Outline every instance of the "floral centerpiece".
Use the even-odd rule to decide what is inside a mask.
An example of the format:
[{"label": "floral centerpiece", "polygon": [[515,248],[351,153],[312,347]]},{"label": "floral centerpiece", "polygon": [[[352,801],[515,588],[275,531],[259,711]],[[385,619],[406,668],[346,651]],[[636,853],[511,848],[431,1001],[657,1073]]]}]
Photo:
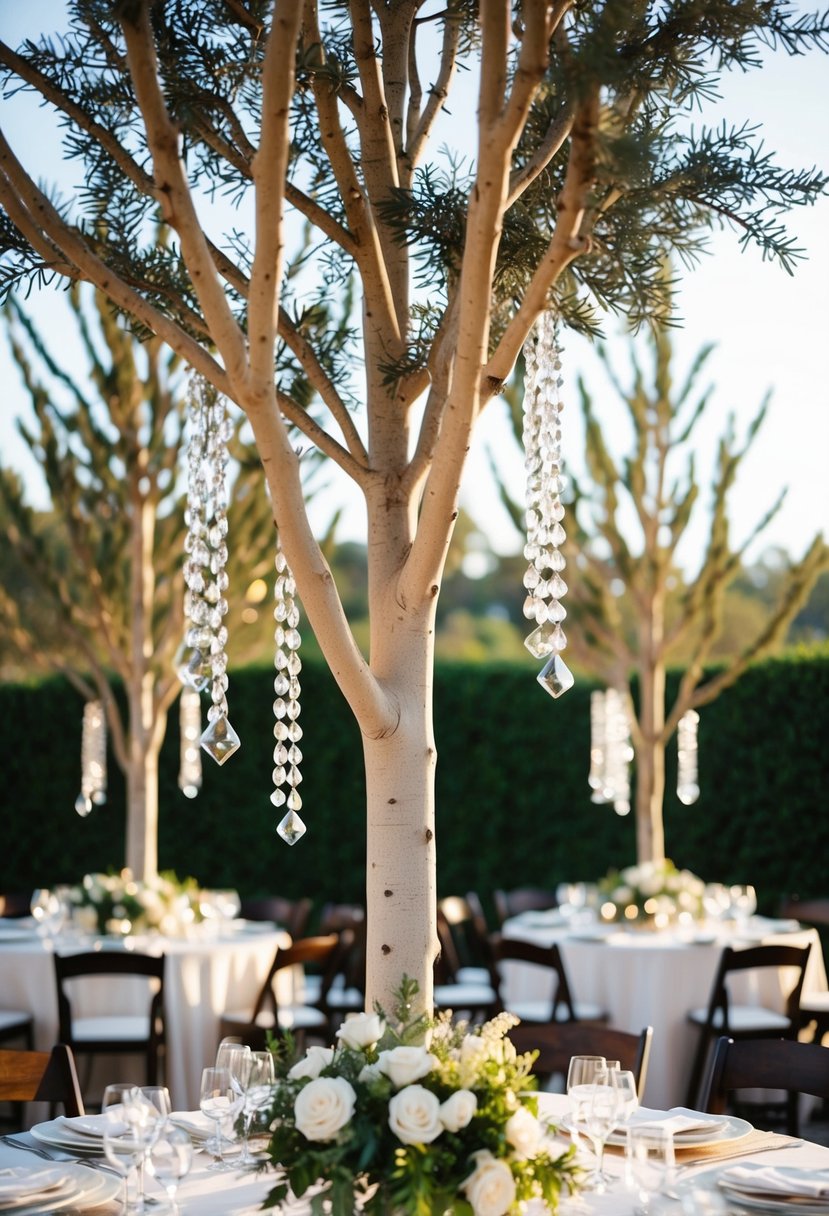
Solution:
[{"label": "floral centerpiece", "polygon": [[433,1022],[423,1018],[409,1020],[410,1002],[418,987],[404,979],[392,1022],[381,1012],[350,1015],[337,1032],[336,1047],[313,1046],[293,1065],[287,1052],[277,1051],[278,1078],[274,1091],[269,1156],[286,1177],[269,1193],[266,1208],[312,1189],[311,1212],[350,1216],[356,1211],[378,1216],[396,1213],[425,1216],[501,1216],[522,1211],[522,1203],[536,1196],[555,1212],[560,1192],[574,1190],[578,1172],[572,1147],[561,1152],[538,1114],[532,1053],[519,1055],[505,1034],[518,1020],[506,1013],[471,1031],[462,1022],[454,1026],[447,1012]]},{"label": "floral centerpiece", "polygon": [[663,862],[647,862],[620,870],[612,870],[598,883],[601,900],[601,914],[604,919],[667,921],[679,919],[697,919],[703,915],[703,896],[706,884],[689,870],[679,870],[671,860],[667,859]]},{"label": "floral centerpiece", "polygon": [[150,882],[138,882],[128,868],[116,873],[88,873],[81,883],[69,889],[68,896],[73,908],[73,921],[81,928],[90,932],[125,934],[155,929],[170,935],[182,932],[185,926],[201,918],[198,904],[199,886],[193,878],[181,880],[172,872],[161,873]]}]

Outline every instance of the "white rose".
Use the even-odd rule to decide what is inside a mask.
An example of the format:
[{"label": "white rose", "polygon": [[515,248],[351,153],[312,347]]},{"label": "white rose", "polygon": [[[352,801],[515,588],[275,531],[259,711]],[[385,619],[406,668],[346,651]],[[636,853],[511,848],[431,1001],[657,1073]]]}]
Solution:
[{"label": "white rose", "polygon": [[445,1101],[440,1105],[440,1119],[443,1126],[448,1132],[456,1132],[467,1126],[477,1110],[477,1096],[468,1089],[462,1089],[455,1092]]},{"label": "white rose", "polygon": [[384,1029],[384,1023],[380,1016],[374,1013],[360,1012],[347,1015],[346,1021],[336,1031],[336,1036],[344,1046],[354,1050],[358,1050],[375,1045],[381,1037]]},{"label": "white rose", "polygon": [[509,1167],[504,1161],[494,1158],[488,1150],[480,1150],[472,1156],[477,1165],[474,1171],[460,1187],[464,1190],[476,1216],[504,1216],[516,1199],[515,1182]]},{"label": "white rose", "polygon": [[310,1141],[330,1141],[350,1120],[356,1101],[356,1094],[350,1083],[343,1077],[319,1077],[310,1081],[297,1095],[294,1106],[295,1127]]},{"label": "white rose", "polygon": [[436,1095],[419,1085],[411,1085],[402,1089],[392,1097],[389,1103],[389,1112],[388,1123],[393,1133],[405,1144],[423,1144],[430,1143],[442,1133],[443,1127],[440,1117],[441,1104]]},{"label": "white rose", "polygon": [[641,875],[638,867],[632,866],[634,867],[628,867],[622,870],[620,876],[627,885],[635,887],[637,885]]},{"label": "white rose", "polygon": [[532,1158],[537,1155],[543,1138],[542,1128],[538,1121],[526,1107],[520,1106],[510,1118],[505,1127],[506,1140],[514,1147],[517,1156],[524,1158]]},{"label": "white rose", "polygon": [[358,1080],[367,1084],[372,1084],[382,1078],[385,1083],[387,1079],[381,1071],[377,1063],[365,1064],[358,1075]]},{"label": "white rose", "polygon": [[296,1062],[288,1072],[288,1078],[293,1079],[309,1078],[314,1079],[318,1077],[324,1068],[331,1064],[334,1054],[334,1049],[317,1045],[313,1045],[308,1048],[304,1057]]},{"label": "white rose", "polygon": [[379,1054],[378,1063],[381,1072],[390,1078],[395,1087],[400,1088],[411,1084],[428,1074],[438,1063],[438,1059],[421,1046],[400,1046]]}]

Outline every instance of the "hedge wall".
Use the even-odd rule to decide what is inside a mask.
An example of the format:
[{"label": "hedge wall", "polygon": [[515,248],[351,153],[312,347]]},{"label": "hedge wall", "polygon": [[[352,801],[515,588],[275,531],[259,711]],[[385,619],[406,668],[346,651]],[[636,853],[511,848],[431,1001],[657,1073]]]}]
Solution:
[{"label": "hedge wall", "polygon": [[[485,898],[495,886],[552,885],[563,879],[591,879],[635,858],[634,823],[590,802],[587,784],[590,685],[583,681],[554,703],[535,685],[532,668],[497,665],[440,665],[436,672],[438,879],[441,894],[476,888]],[[248,669],[233,673],[230,690],[231,717],[244,745],[221,770],[205,756],[203,792],[191,802],[177,790],[177,722],[174,710],[161,760],[159,864],[210,886],[235,886],[246,894],[278,893],[344,901],[362,898],[364,854],[364,785],[360,736],[341,695],[324,666],[306,664],[303,671],[303,815],[310,830],[300,843],[290,849],[272,831],[279,817],[270,802],[272,670]],[[673,795],[675,747],[669,749],[669,789],[665,810],[667,849],[675,861],[711,880],[755,882],[764,908],[773,911],[780,894],[826,895],[825,859],[829,852],[829,817],[826,813],[829,724],[829,649],[760,664],[700,715],[700,800],[687,809]],[[0,714],[4,723],[3,799],[5,827],[0,892],[75,881],[87,870],[117,867],[123,861],[123,781],[110,757],[108,803],[81,820],[72,809],[79,785],[81,701],[66,683],[54,681],[37,686],[0,686]]]}]

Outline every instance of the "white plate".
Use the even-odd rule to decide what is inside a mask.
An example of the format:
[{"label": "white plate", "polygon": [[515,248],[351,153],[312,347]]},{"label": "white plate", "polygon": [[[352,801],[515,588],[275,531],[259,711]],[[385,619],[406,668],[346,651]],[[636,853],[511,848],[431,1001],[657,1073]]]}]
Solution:
[{"label": "white plate", "polygon": [[50,1192],[38,1198],[34,1196],[30,1201],[8,1207],[0,1206],[0,1212],[6,1211],[15,1216],[42,1216],[70,1208],[84,1210],[101,1205],[120,1194],[123,1179],[114,1174],[96,1170],[90,1167],[74,1163],[59,1163],[61,1171],[69,1177],[69,1184],[58,1193]]},{"label": "white plate", "polygon": [[[703,1147],[741,1139],[751,1133],[754,1129],[748,1121],[732,1116],[708,1116],[700,1114],[700,1122],[710,1120],[711,1128],[691,1129],[674,1135],[674,1144],[677,1149],[689,1147]],[[626,1132],[622,1130],[611,1133],[606,1143],[619,1147],[626,1145]],[[647,1121],[643,1118],[637,1121],[643,1126]]]},{"label": "white plate", "polygon": [[51,1166],[45,1165],[41,1168],[34,1168],[23,1164],[6,1166],[0,1169],[0,1205],[11,1203],[18,1203],[28,1196],[57,1188],[67,1180],[67,1173],[56,1164]]},{"label": "white plate", "polygon": [[102,1151],[102,1138],[76,1131],[69,1127],[62,1116],[55,1119],[37,1124],[30,1129],[30,1133],[33,1137],[41,1142],[51,1146],[81,1152],[86,1152],[100,1155]]},{"label": "white plate", "polygon": [[[736,1203],[748,1211],[769,1212],[779,1212],[779,1214],[793,1214],[798,1211],[813,1216],[829,1216],[829,1197],[812,1198],[811,1195],[775,1195],[770,1192],[758,1193],[732,1186],[722,1178],[722,1171],[716,1171],[716,1183],[731,1203]],[[800,1176],[803,1171],[794,1166],[779,1165],[773,1168],[779,1173],[789,1173],[794,1177]],[[751,1169],[753,1162],[745,1161],[742,1169]],[[758,1163],[756,1169],[764,1169]],[[715,1171],[711,1171],[713,1177]]]}]

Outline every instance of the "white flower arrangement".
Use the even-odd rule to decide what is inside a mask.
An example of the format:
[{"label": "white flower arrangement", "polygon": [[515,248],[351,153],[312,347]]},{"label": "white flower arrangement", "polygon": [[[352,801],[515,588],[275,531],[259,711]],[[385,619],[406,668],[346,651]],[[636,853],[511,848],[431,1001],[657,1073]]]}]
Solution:
[{"label": "white flower arrangement", "polygon": [[313,1046],[293,1064],[281,1046],[275,1048],[278,1075],[271,1111],[270,1160],[285,1176],[271,1191],[266,1206],[271,1207],[311,1190],[311,1212],[350,1216],[358,1209],[370,1216],[417,1213],[428,1216],[502,1216],[520,1211],[529,1198],[541,1198],[554,1213],[560,1193],[575,1191],[578,1173],[572,1147],[562,1151],[538,1115],[532,1053],[518,1055],[506,1035],[517,1019],[505,1013],[480,1027],[453,1024],[449,1012],[432,1021],[408,1017],[416,985],[404,979],[393,1021],[380,1012],[351,1014],[337,1032],[336,1047]]},{"label": "white flower arrangement", "polygon": [[137,881],[128,868],[116,873],[88,873],[81,883],[69,889],[68,896],[73,906],[73,920],[78,927],[90,932],[114,934],[127,934],[155,929],[171,935],[181,932],[185,926],[201,918],[198,908],[198,884],[192,879],[179,880],[172,872],[160,874],[149,883]]},{"label": "white flower arrangement", "polygon": [[611,870],[598,884],[602,901],[601,912],[604,919],[632,920],[664,917],[666,921],[678,919],[699,919],[703,914],[703,895],[706,884],[689,870],[679,870],[671,860],[667,859],[663,862],[647,862],[620,870]]}]

